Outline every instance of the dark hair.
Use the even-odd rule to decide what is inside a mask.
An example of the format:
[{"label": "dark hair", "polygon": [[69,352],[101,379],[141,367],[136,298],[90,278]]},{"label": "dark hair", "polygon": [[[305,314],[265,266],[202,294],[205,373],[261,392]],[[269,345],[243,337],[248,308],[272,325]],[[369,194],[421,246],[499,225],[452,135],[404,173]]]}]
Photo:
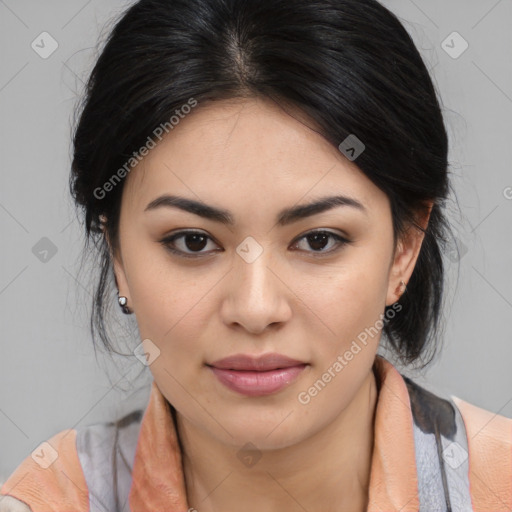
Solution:
[{"label": "dark hair", "polygon": [[375,0],[141,0],[132,5],[115,24],[90,74],[73,137],[74,149],[69,189],[85,220],[85,253],[92,239],[101,257],[101,269],[93,300],[91,330],[95,346],[98,335],[107,351],[114,351],[106,320],[109,304],[115,303],[111,255],[102,230],[103,218],[105,231],[115,250],[119,247],[118,228],[123,180],[102,199],[95,194],[130,158],[168,118],[193,98],[200,107],[204,102],[240,97],[257,97],[269,99],[306,119],[335,148],[352,133],[365,144],[365,150],[357,157],[356,164],[390,199],[395,243],[412,224],[423,231],[416,221],[429,200],[434,202],[416,267],[399,302],[403,309],[383,325],[384,336],[400,361],[407,364],[424,359],[429,349],[432,357],[438,344],[444,280],[443,247],[449,226],[442,208],[450,188],[448,177],[448,139],[435,87],[413,40],[396,16]]}]

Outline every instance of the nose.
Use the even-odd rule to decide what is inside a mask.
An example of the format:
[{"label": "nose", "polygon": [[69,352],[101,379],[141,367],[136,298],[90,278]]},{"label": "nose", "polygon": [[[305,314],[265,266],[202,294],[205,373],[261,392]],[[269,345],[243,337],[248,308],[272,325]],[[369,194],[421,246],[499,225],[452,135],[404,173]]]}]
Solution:
[{"label": "nose", "polygon": [[290,304],[290,299],[293,295],[286,282],[286,278],[278,265],[272,262],[267,248],[256,259],[235,255],[234,266],[225,282],[225,297],[222,304],[221,313],[224,322],[229,326],[237,325],[254,334],[261,333],[270,326],[278,326],[290,319],[292,312]]}]

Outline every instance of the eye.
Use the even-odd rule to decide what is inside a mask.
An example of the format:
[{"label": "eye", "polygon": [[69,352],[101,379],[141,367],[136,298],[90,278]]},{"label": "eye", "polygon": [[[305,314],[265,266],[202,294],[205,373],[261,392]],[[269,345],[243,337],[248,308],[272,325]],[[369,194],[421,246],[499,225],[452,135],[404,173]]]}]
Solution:
[{"label": "eye", "polygon": [[[295,243],[293,247],[297,247],[302,239],[306,240],[308,245],[314,249],[312,252],[322,255],[326,253],[333,253],[340,249],[345,245],[351,243],[351,241],[344,237],[336,233],[323,230],[317,230],[307,233],[298,239],[300,241]],[[335,241],[330,246],[331,248],[327,250],[322,250],[327,246],[329,246],[329,238]]]},{"label": "eye", "polygon": [[[202,251],[208,245],[208,241],[214,241],[211,237],[202,232],[194,231],[182,231],[176,233],[161,240],[160,243],[170,252],[186,258],[196,258],[209,253],[219,251]],[[305,234],[298,239],[292,246],[293,249],[300,245],[300,241],[306,240],[308,245],[314,250],[309,252],[318,253],[319,255],[328,254],[335,252],[345,245],[352,242],[348,239],[336,233],[323,230],[316,230]],[[329,246],[329,239],[333,240],[333,242],[328,250],[324,250],[326,246]],[[302,251],[308,249],[298,249]]]},{"label": "eye", "polygon": [[192,231],[181,231],[160,241],[163,246],[172,253],[181,256],[189,258],[196,258],[195,254],[200,255],[208,253],[206,252],[201,252],[207,244],[208,240],[214,241],[209,236],[202,232]]}]

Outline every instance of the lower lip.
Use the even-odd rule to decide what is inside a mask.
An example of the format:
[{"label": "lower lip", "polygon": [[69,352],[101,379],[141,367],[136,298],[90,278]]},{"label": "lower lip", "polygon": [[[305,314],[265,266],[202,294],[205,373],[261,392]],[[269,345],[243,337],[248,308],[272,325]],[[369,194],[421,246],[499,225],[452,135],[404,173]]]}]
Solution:
[{"label": "lower lip", "polygon": [[266,371],[247,371],[224,369],[209,366],[217,378],[228,388],[241,394],[248,396],[260,396],[272,394],[282,389],[296,379],[306,366],[306,364],[296,366]]}]

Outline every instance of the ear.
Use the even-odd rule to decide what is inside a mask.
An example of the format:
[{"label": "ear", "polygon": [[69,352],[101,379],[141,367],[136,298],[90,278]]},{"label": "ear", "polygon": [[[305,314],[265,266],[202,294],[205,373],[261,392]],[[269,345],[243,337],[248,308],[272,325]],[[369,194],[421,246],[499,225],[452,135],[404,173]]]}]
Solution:
[{"label": "ear", "polygon": [[[424,233],[413,225],[410,225],[406,232],[398,242],[389,274],[387,297],[386,298],[386,306],[389,306],[397,302],[404,290],[400,283],[401,280],[407,285],[412,274],[424,239]],[[417,224],[426,230],[430,218],[430,214],[434,203],[430,201],[425,205],[425,211],[419,214],[416,219]]]},{"label": "ear", "polygon": [[128,284],[121,255],[119,249],[115,249],[108,236],[108,232],[105,228],[105,217],[102,216],[102,230],[108,247],[113,268],[116,286],[119,292],[119,296],[123,296],[127,297],[128,304],[131,304],[131,297],[130,297]]}]

